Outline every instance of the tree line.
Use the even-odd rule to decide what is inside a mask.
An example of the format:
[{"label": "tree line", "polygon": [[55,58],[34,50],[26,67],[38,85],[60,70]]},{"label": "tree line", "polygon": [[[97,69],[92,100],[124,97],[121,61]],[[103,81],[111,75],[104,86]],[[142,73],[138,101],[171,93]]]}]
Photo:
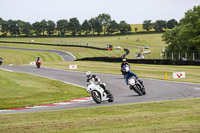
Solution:
[{"label": "tree line", "polygon": [[[55,24],[55,22],[51,20],[45,21],[47,20],[43,20],[39,22],[37,21],[31,24],[30,22],[26,22],[21,20],[11,20],[11,19],[7,21],[0,18],[0,31],[3,33],[2,36],[7,36],[8,34],[12,36],[30,36],[34,35],[39,36],[47,36],[45,35],[52,36],[56,36],[54,35],[60,36],[73,35],[71,36],[80,35],[95,35],[95,34],[99,35],[103,33],[105,35],[111,35],[117,33],[124,34],[128,33],[132,31],[130,24],[129,24],[125,21],[121,21],[118,23],[114,20],[112,20],[110,15],[108,14],[103,13],[89,20],[83,20],[85,21],[81,24],[77,18],[72,18],[68,20],[64,19],[58,20]],[[168,21],[162,20],[158,20],[154,23],[149,20],[145,20],[143,23],[143,29],[144,29],[148,32],[152,29],[153,29],[157,32],[162,32],[166,30],[167,29],[171,29],[178,25],[178,22],[174,19],[172,19]],[[137,29],[134,30],[137,31]]]},{"label": "tree line", "polygon": [[52,35],[65,36],[66,34],[75,36],[76,35],[82,35],[80,34],[89,35],[93,35],[98,34],[99,36],[102,32],[105,35],[107,35],[120,32],[121,34],[125,34],[131,31],[131,26],[125,21],[120,21],[120,23],[118,23],[114,20],[112,20],[110,15],[108,14],[101,14],[96,17],[89,20],[84,20],[84,21],[81,25],[77,18],[72,18],[68,20],[64,19],[59,20],[55,23],[54,21],[50,20],[47,21],[45,20],[38,22],[37,21],[32,24],[30,22],[26,22],[21,20],[9,20],[7,21],[0,18],[0,29],[4,36],[8,35],[8,33],[13,36],[20,36],[24,35],[27,36],[31,36],[34,34],[38,36],[43,36],[47,35],[52,36]]},{"label": "tree line", "polygon": [[163,32],[167,30],[165,29],[173,29],[174,27],[179,25],[179,23],[174,19],[172,19],[168,21],[164,20],[158,20],[154,23],[150,20],[145,20],[143,23],[143,29],[144,29],[148,32],[152,29],[153,29],[157,32]]},{"label": "tree line", "polygon": [[[199,59],[200,59],[200,55],[199,57],[200,51],[200,5],[198,6],[194,6],[193,9],[189,10],[186,12],[185,13],[185,17],[180,20],[180,24],[172,29],[164,33],[162,37],[166,44],[168,45],[166,49],[166,52],[171,53],[180,53],[180,56],[187,58],[190,58],[192,55],[192,58]],[[194,54],[195,52],[197,54]],[[193,54],[191,54],[192,52]]]}]

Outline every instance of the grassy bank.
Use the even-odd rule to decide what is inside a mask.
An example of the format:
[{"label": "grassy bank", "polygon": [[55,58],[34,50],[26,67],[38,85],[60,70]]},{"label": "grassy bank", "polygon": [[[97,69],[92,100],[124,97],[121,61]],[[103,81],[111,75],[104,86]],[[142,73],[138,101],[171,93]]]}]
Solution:
[{"label": "grassy bank", "polygon": [[[120,57],[125,54],[125,51],[123,50],[117,50],[115,49],[111,51],[101,50],[91,49],[85,48],[69,47],[50,46],[38,45],[25,44],[21,44],[0,43],[0,46],[9,47],[25,48],[40,49],[47,49],[58,50],[72,53],[77,59],[88,57],[103,57],[108,56],[106,57],[116,56]],[[36,53],[35,55],[42,53],[40,52],[34,52]],[[6,51],[9,53],[11,52],[8,50],[3,50]],[[18,52],[18,56],[19,55],[22,53]],[[2,53],[0,53],[0,56],[2,56]]]},{"label": "grassy bank", "polygon": [[120,105],[99,107],[85,108],[73,109],[58,111],[38,112],[34,113],[6,114],[0,115],[0,131],[3,132],[15,133],[36,132],[48,132],[67,133],[77,132],[82,133],[86,132],[117,133],[136,133],[140,132],[149,133],[168,133],[172,132],[185,133],[191,132],[194,133],[198,133],[200,130],[200,98],[190,99],[160,102],[146,103],[136,104]]},{"label": "grassy bank", "polygon": [[65,101],[77,98],[89,96],[85,89],[75,86],[74,86],[58,81],[31,75],[19,73],[9,72],[0,69],[0,109],[16,108],[20,107],[24,107],[38,105],[53,103],[61,101]]},{"label": "grassy bank", "polygon": [[[145,78],[162,79],[163,81],[165,77],[165,73],[167,73],[167,80],[174,81],[185,82],[196,83],[200,83],[199,78],[200,80],[200,66],[185,66],[165,65],[158,65],[140,64],[136,64],[130,63],[131,71],[132,71],[138,75],[138,77]],[[121,75],[120,69],[121,65],[121,63],[115,63],[101,62],[81,61],[77,61],[75,62],[53,62],[55,63],[48,62],[43,64],[44,66],[62,69],[69,70],[69,65],[76,64],[78,65],[78,69],[75,70],[85,72],[87,71],[91,71],[97,73],[101,73],[112,74]],[[173,79],[173,72],[185,72],[186,74],[186,78],[182,79]]]},{"label": "grassy bank", "polygon": [[[162,34],[141,34],[139,35],[131,35],[119,36],[99,37],[68,37],[54,38],[56,37],[48,38],[0,38],[0,41],[5,41],[30,42],[30,40],[34,40],[35,43],[46,43],[57,44],[78,45],[100,47],[105,48],[107,43],[108,44],[113,45],[114,48],[118,46],[122,47],[123,50],[123,48],[127,48],[131,51],[127,58],[136,58],[136,53],[141,51],[141,47],[148,46],[149,46],[149,51],[151,51],[151,54],[146,55],[145,58],[163,58],[160,56],[161,50],[162,52],[162,47],[165,47],[164,42],[162,42],[162,37],[161,39]],[[126,52],[118,50],[110,51],[111,55],[104,52],[103,54],[100,53],[95,50],[91,50],[88,52],[90,58],[91,57],[98,56],[102,56],[104,53],[104,56],[117,56],[117,57],[122,55]],[[61,47],[58,49],[62,49],[72,53],[79,58],[87,57],[88,55],[84,56],[78,54],[80,48],[72,48],[74,49]],[[0,46],[4,45],[5,46],[10,46],[11,44],[1,44],[0,42]],[[45,46],[47,48],[54,49],[54,47],[49,47]],[[39,46],[39,48],[43,48],[44,46]],[[18,47],[24,46],[20,44],[20,46]],[[33,46],[29,45],[27,46],[31,47]],[[16,46],[17,45],[13,44],[12,45]],[[139,38],[139,41],[135,41],[138,40]]]},{"label": "grassy bank", "polygon": [[38,56],[41,57],[43,62],[56,61],[62,61],[62,59],[58,54],[49,52],[45,52],[31,51],[21,50],[5,49],[0,49],[0,57],[3,57],[3,64],[1,65],[7,65],[11,64],[16,65],[28,64],[33,61],[36,61],[36,59]]}]

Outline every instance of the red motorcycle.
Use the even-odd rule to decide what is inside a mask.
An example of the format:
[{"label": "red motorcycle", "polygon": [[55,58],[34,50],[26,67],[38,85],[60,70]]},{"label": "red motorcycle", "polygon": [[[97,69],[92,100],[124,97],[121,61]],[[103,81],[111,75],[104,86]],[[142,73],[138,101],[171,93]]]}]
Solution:
[{"label": "red motorcycle", "polygon": [[37,68],[40,68],[41,64],[41,61],[39,59],[36,63]]}]

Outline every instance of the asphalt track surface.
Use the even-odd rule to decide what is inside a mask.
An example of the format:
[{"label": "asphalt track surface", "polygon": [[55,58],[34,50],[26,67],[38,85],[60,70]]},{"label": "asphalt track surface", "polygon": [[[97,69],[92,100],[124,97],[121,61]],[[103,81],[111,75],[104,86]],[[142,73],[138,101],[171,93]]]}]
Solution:
[{"label": "asphalt track surface", "polygon": [[[38,108],[28,109],[24,110],[4,111],[0,111],[0,113],[8,113],[29,112],[46,111],[53,110],[57,110],[77,108],[87,107],[102,106],[121,104],[136,103],[146,102],[159,101],[179,99],[190,98],[200,97],[200,84],[185,83],[165,81],[164,80],[160,80],[141,78],[144,82],[147,94],[143,96],[138,96],[135,92],[130,90],[128,86],[125,83],[125,81],[122,75],[100,74],[95,74],[98,75],[101,79],[101,80],[107,84],[107,88],[113,93],[114,97],[114,102],[110,103],[108,102],[104,102],[100,104],[96,104],[93,100],[85,102],[83,102],[72,104],[54,106]],[[62,81],[65,82],[84,87],[86,87],[86,77],[85,72],[80,72],[64,70],[59,69],[40,67],[42,68],[38,69],[34,66],[0,66],[0,69],[2,69],[14,72],[26,73],[28,74],[40,76]]]},{"label": "asphalt track surface", "polygon": [[5,49],[9,49],[22,50],[35,51],[48,52],[52,52],[57,54],[61,56],[64,61],[72,61],[76,60],[75,56],[74,56],[70,53],[69,53],[62,51],[52,50],[38,49],[33,49],[21,48],[7,47],[0,47],[0,48]]}]

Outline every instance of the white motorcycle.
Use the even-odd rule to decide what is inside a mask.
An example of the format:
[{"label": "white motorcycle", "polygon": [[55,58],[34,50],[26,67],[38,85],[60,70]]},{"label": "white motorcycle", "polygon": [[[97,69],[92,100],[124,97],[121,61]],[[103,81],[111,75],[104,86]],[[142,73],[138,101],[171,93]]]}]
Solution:
[{"label": "white motorcycle", "polygon": [[141,96],[146,94],[146,92],[144,87],[134,76],[128,79],[128,81],[129,87],[130,89],[135,91],[135,92]]},{"label": "white motorcycle", "polygon": [[[96,103],[100,104],[100,103],[105,101],[112,102],[114,101],[114,98],[112,94],[109,90],[106,90],[106,93],[103,88],[98,85],[94,84],[95,83],[91,83],[87,86],[87,90],[91,95],[93,99]],[[105,83],[104,84],[105,86]]]}]

